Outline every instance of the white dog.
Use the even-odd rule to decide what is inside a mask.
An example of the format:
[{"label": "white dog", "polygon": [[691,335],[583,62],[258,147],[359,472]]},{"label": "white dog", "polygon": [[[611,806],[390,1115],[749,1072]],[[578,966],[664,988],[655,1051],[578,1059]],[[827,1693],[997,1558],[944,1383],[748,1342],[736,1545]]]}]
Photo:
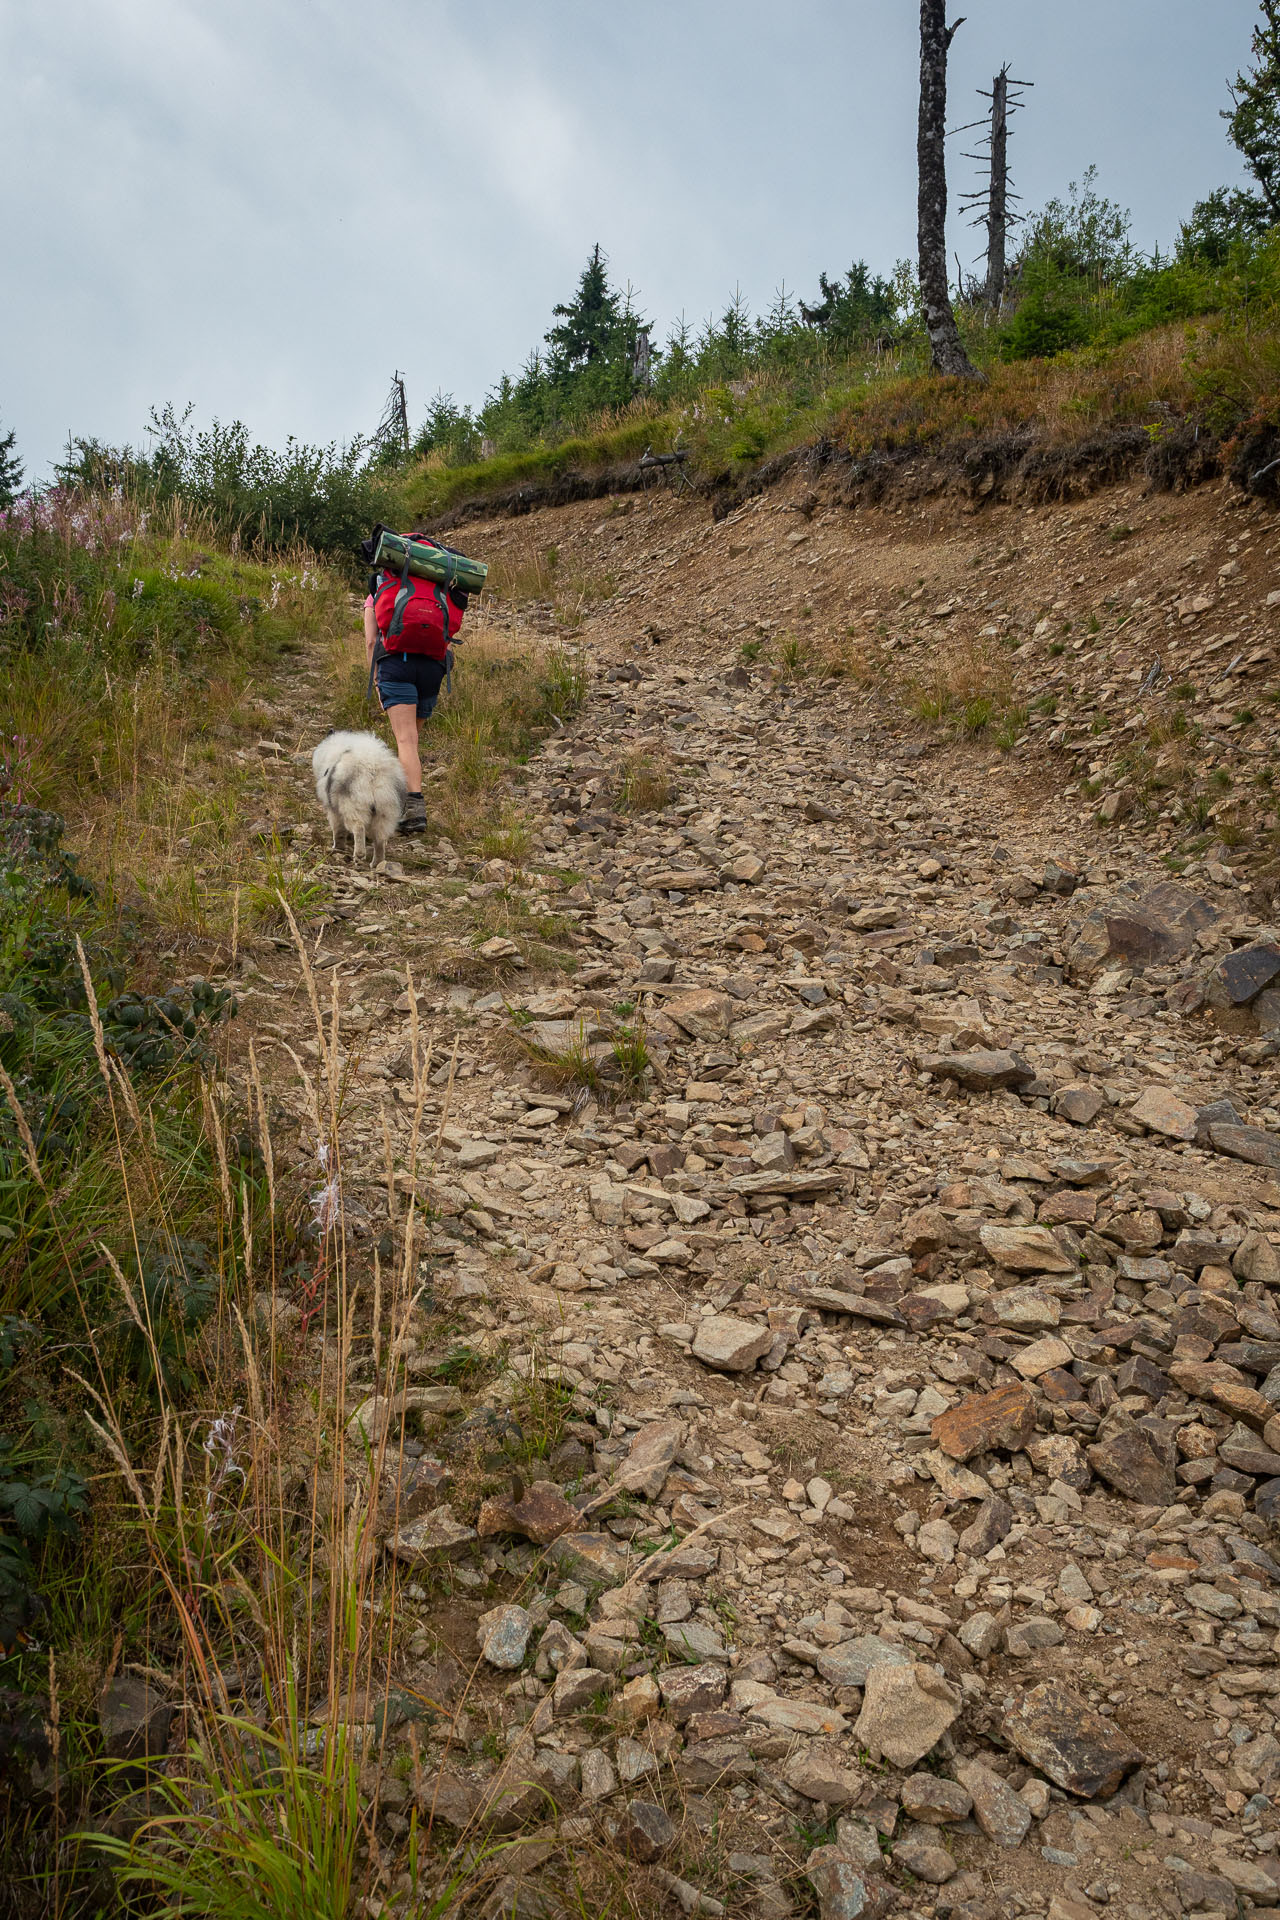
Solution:
[{"label": "white dog", "polygon": [[372,842],[371,864],[376,865],[385,858],[387,841],[399,825],[407,790],[406,778],[396,756],[372,733],[339,731],[328,734],[317,746],[312,757],[317,796],[329,819],[336,851],[340,829],[351,834],[354,864],[364,859],[366,834]]}]

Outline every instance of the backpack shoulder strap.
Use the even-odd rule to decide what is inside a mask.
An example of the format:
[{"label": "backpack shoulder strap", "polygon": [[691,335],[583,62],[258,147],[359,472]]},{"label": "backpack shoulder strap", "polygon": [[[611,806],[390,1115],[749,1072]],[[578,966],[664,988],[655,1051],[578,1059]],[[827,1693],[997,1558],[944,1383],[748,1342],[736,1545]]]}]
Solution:
[{"label": "backpack shoulder strap", "polygon": [[403,627],[403,618],[405,610],[415,591],[409,568],[409,555],[407,547],[400,577],[400,587],[396,597],[391,620],[388,627],[388,636],[393,637],[401,634]]}]

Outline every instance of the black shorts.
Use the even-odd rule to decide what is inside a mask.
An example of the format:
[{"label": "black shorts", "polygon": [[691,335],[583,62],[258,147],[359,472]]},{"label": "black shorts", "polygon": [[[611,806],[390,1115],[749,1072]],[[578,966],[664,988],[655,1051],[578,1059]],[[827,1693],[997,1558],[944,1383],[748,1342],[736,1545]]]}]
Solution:
[{"label": "black shorts", "polygon": [[384,713],[394,706],[415,705],[418,719],[425,719],[433,712],[446,671],[445,662],[417,653],[401,651],[386,656],[377,663],[375,678],[381,705]]}]

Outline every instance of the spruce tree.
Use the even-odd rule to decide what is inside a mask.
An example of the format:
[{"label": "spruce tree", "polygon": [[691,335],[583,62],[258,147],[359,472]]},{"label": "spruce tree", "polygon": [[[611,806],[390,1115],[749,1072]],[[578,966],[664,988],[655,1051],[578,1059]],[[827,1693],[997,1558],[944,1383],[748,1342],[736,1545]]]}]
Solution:
[{"label": "spruce tree", "polygon": [[1233,103],[1232,109],[1223,111],[1231,140],[1242,155],[1259,189],[1259,204],[1269,224],[1280,223],[1280,0],[1261,0],[1261,19],[1255,26],[1252,41],[1253,67],[1246,73],[1239,73],[1229,88]]},{"label": "spruce tree", "polygon": [[545,338],[558,368],[572,372],[610,359],[617,350],[624,327],[624,315],[617,296],[609,286],[607,275],[607,259],[597,242],[582,273],[576,295],[569,304],[557,304],[552,311],[561,324],[550,329]]},{"label": "spruce tree", "polygon": [[12,429],[6,435],[0,435],[0,510],[7,507],[17,498],[25,469],[15,453],[16,431]]}]

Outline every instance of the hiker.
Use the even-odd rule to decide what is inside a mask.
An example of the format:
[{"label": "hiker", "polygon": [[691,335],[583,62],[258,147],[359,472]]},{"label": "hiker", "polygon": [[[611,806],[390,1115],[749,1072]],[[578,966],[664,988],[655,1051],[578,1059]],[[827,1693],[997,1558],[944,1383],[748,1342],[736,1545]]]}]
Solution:
[{"label": "hiker", "polygon": [[[419,742],[422,726],[431,714],[452,661],[450,642],[459,629],[470,596],[456,584],[444,588],[424,579],[383,571],[370,574],[364,609],[364,629],[371,688],[376,683],[379,699],[393,732],[398,758],[407,782],[406,801],[398,832],[416,836],[427,831]],[[409,539],[429,545],[437,545],[424,532],[414,532]]]}]

